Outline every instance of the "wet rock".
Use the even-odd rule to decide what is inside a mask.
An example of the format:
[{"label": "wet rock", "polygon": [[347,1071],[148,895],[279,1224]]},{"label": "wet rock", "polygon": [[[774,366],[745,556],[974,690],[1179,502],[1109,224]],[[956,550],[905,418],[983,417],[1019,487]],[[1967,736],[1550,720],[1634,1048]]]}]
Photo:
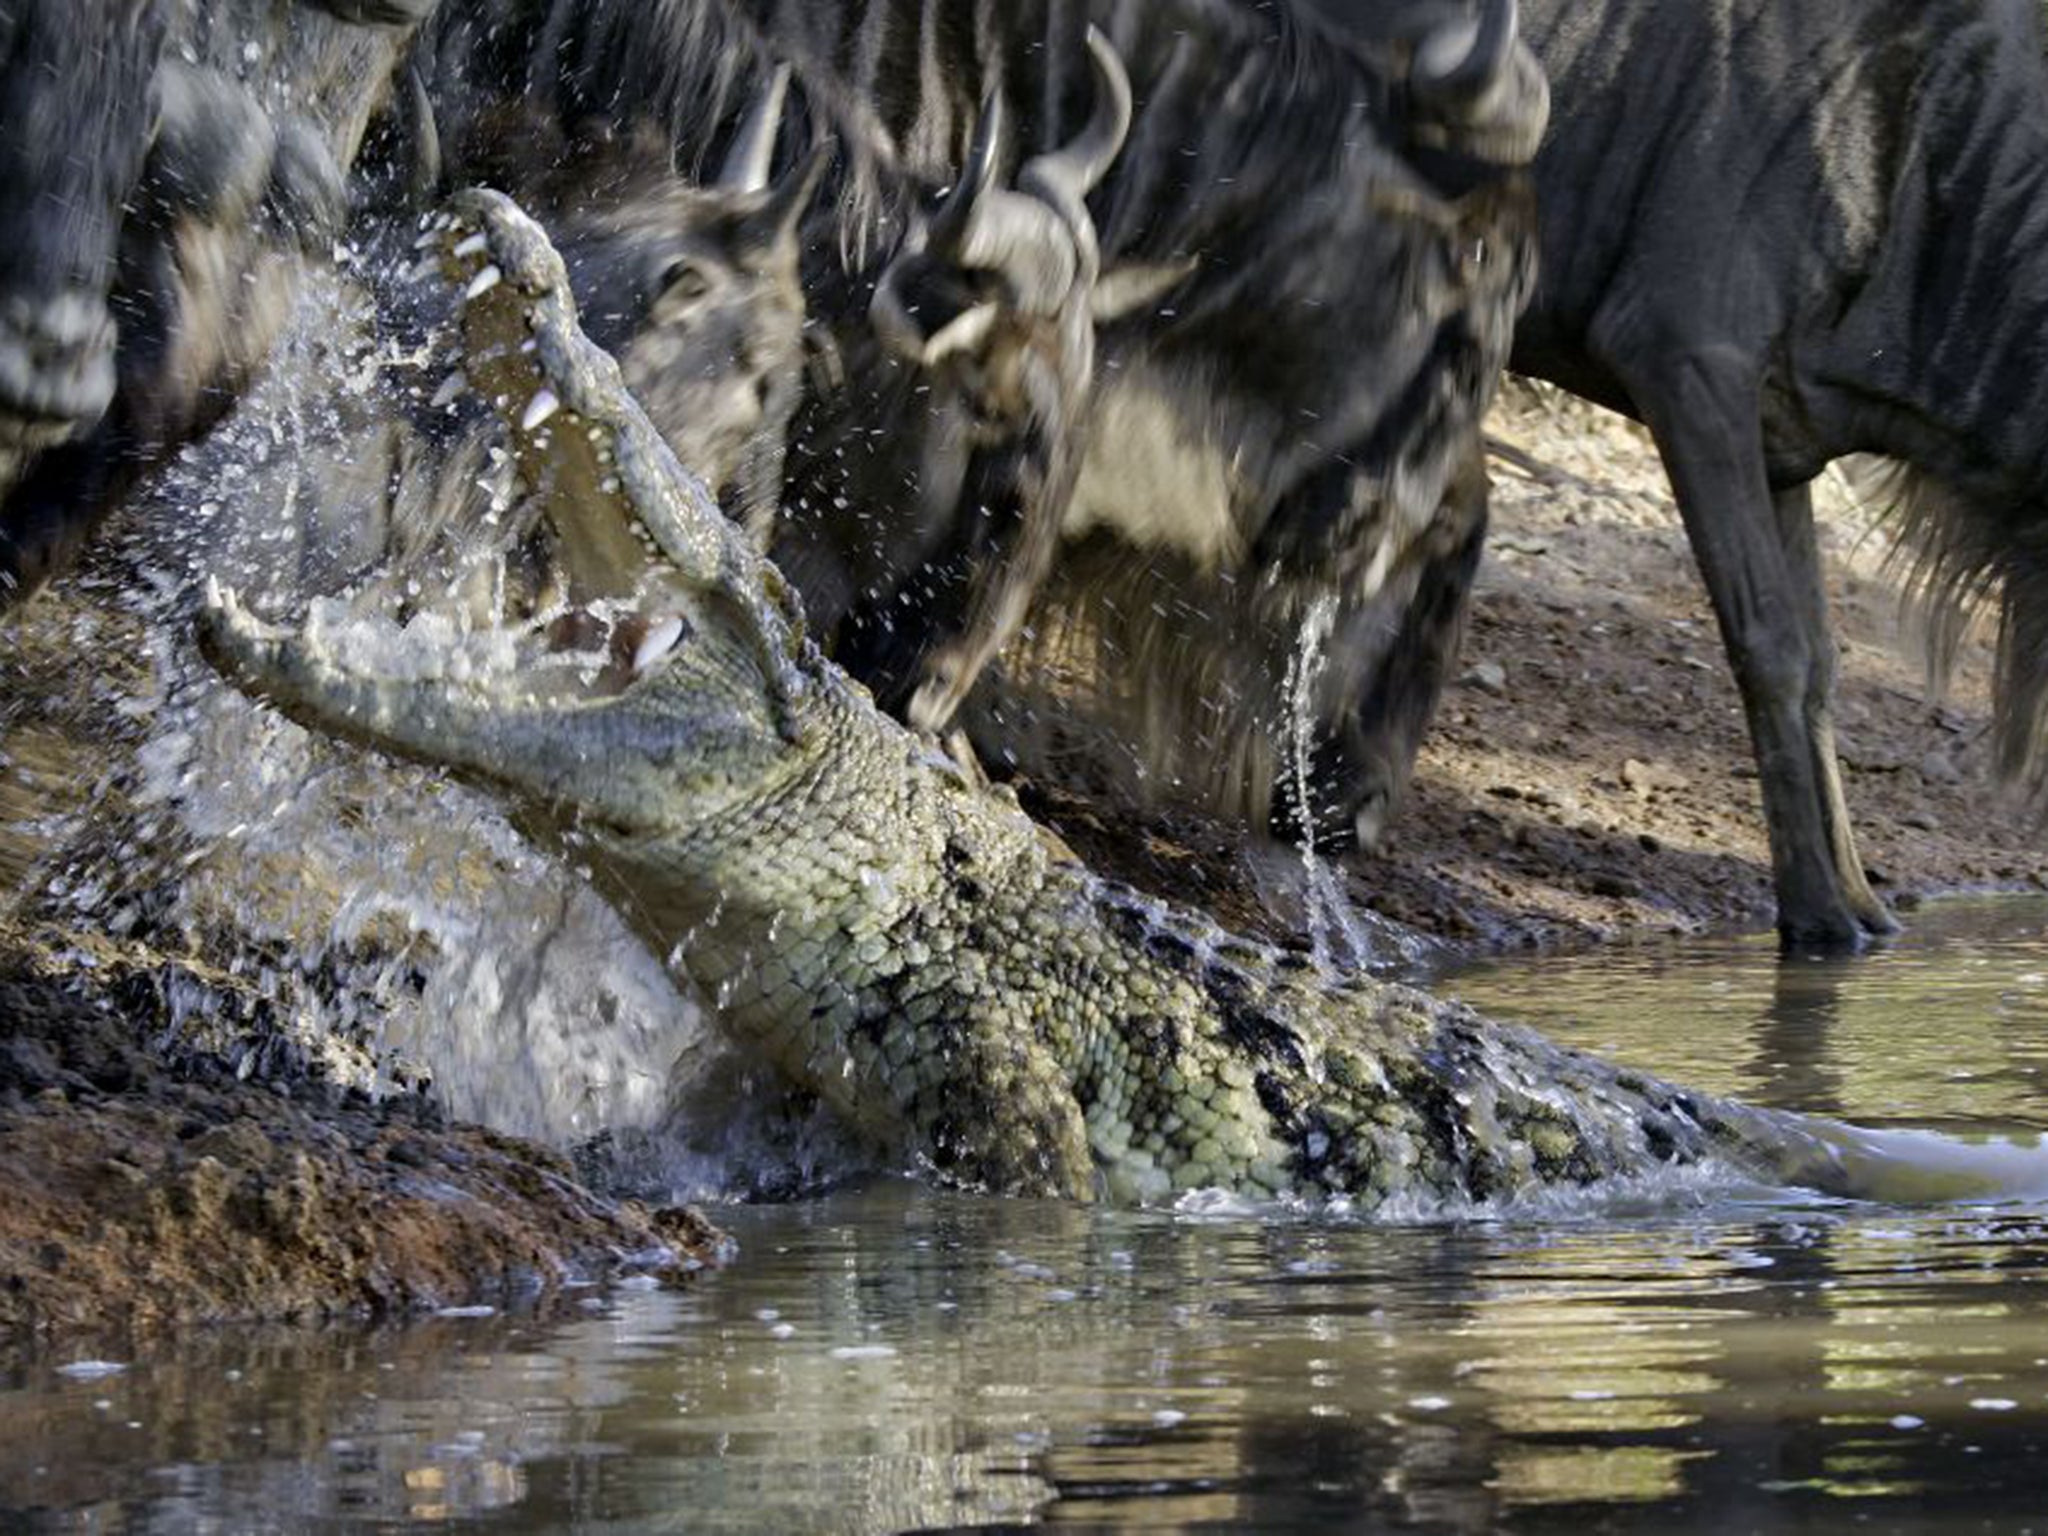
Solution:
[{"label": "wet rock", "polygon": [[1952,785],[1960,782],[1964,774],[1947,753],[1937,750],[1925,754],[1919,762],[1918,771],[1922,780],[1929,784]]},{"label": "wet rock", "polygon": [[411,1098],[378,1101],[307,1082],[290,1098],[199,1052],[166,1062],[142,1044],[166,1033],[143,989],[107,987],[104,977],[67,975],[45,955],[0,929],[0,1188],[0,1340],[31,1333],[115,1337],[166,1324],[365,1315],[530,1298],[571,1280],[641,1272],[672,1282],[727,1255],[730,1246],[694,1211],[648,1211],[594,1192],[559,1154],[519,1139],[449,1122]]},{"label": "wet rock", "polygon": [[1838,745],[1838,758],[1847,767],[1861,773],[1897,773],[1910,766],[1897,748],[1880,743],[1866,743],[1843,740]]},{"label": "wet rock", "polygon": [[1630,900],[1638,898],[1643,894],[1643,888],[1639,882],[1627,876],[1610,871],[1596,871],[1588,876],[1585,882],[1585,889],[1592,895],[1615,900]]}]

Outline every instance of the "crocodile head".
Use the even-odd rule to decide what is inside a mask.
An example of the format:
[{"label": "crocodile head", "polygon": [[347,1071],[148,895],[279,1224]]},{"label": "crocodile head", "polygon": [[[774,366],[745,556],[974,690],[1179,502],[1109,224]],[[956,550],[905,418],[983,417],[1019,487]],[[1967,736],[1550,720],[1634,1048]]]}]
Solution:
[{"label": "crocodile head", "polygon": [[563,263],[540,227],[502,194],[463,193],[423,238],[432,268],[451,289],[460,381],[495,407],[542,543],[551,542],[544,585],[484,628],[431,611],[400,624],[320,603],[298,629],[265,622],[227,589],[212,583],[199,621],[202,649],[231,681],[309,727],[434,765],[508,796],[523,822],[643,839],[681,830],[773,782],[794,759],[813,692],[830,684],[801,636],[796,598],[721,512],[703,483],[679,463],[623,385],[618,365],[580,330]]}]

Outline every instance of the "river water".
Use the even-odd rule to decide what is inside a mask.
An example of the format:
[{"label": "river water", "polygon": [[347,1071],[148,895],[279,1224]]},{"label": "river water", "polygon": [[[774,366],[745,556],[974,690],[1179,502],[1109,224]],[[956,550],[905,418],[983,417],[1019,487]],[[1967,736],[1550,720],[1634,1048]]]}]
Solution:
[{"label": "river water", "polygon": [[[890,1531],[1038,1522],[1092,1529],[2048,1531],[2048,1206],[1875,1208],[1674,1188],[1508,1220],[1386,1225],[1198,1211],[1129,1214],[945,1195],[886,1180],[798,1204],[723,1209],[740,1258],[687,1292],[590,1293],[545,1316],[445,1316],[382,1331],[194,1333],[93,1376],[62,1354],[0,1362],[0,1530],[293,1531],[452,1523],[527,1531]],[[2048,1126],[2048,902],[2000,901],[1930,905],[1893,949],[1847,964],[1780,963],[1766,938],[1511,961],[1436,982],[1484,1007],[1698,1085],[1869,1122],[2001,1135]]]}]

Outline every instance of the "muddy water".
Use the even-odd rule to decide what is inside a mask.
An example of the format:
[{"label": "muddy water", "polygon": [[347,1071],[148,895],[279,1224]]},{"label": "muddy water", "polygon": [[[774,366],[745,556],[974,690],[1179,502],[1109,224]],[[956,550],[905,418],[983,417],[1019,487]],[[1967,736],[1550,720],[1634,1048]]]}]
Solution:
[{"label": "muddy water", "polygon": [[[0,1365],[0,1529],[313,1530],[460,1522],[514,1530],[883,1531],[1034,1522],[1096,1528],[1426,1529],[1443,1531],[2048,1530],[2048,1207],[1881,1209],[1672,1189],[1530,1219],[1382,1226],[1210,1213],[1101,1214],[1052,1203],[981,1201],[885,1183],[794,1206],[728,1210],[741,1261],[689,1292],[591,1296],[551,1317],[444,1317],[381,1333],[199,1335],[99,1376],[60,1373],[63,1355]],[[2038,1084],[2048,1046],[2048,904],[1929,908],[1899,948],[1850,966],[1780,966],[1763,942],[1515,963],[1442,983],[1487,1006],[1703,1083],[1793,1107],[1951,1130],[2009,1132],[2048,1123]]]}]

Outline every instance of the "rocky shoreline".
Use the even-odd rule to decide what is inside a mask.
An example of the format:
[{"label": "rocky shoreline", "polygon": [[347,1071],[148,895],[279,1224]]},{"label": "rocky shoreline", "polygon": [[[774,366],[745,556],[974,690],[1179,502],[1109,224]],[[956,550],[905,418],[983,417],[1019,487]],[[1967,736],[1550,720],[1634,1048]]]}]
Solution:
[{"label": "rocky shoreline", "polygon": [[12,933],[0,934],[0,1189],[0,1344],[61,1337],[115,1348],[139,1334],[174,1325],[376,1318],[450,1308],[542,1304],[567,1290],[641,1274],[672,1285],[729,1256],[731,1246],[697,1211],[610,1199],[583,1182],[567,1157],[533,1143],[449,1120],[420,1093],[374,1098],[297,1070],[245,1073],[207,1052],[156,1044],[170,1033],[166,993],[178,980],[164,965],[70,969]]}]

